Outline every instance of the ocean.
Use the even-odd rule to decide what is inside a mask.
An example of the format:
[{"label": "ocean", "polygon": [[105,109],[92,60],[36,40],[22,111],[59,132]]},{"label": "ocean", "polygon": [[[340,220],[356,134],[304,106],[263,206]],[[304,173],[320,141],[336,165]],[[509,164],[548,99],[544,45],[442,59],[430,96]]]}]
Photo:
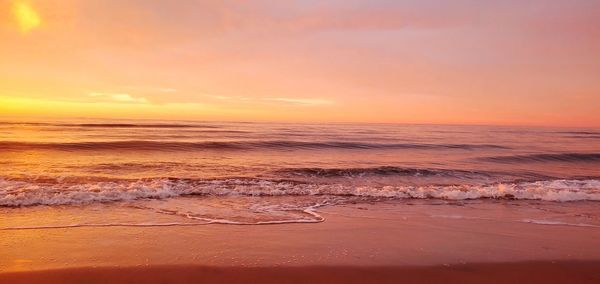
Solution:
[{"label": "ocean", "polygon": [[[318,211],[323,207],[365,203],[377,205],[389,202],[438,204],[442,206],[457,206],[490,202],[534,206],[542,204],[544,209],[531,218],[520,216],[520,221],[591,226],[600,226],[600,146],[600,129],[487,126],[376,124],[315,124],[122,120],[84,120],[86,121],[0,122],[0,213],[5,216],[1,230],[90,226],[179,226],[205,224],[254,225],[288,223],[317,223],[326,220]],[[552,212],[552,218],[544,218],[544,212]],[[44,218],[32,217],[42,210]]]}]

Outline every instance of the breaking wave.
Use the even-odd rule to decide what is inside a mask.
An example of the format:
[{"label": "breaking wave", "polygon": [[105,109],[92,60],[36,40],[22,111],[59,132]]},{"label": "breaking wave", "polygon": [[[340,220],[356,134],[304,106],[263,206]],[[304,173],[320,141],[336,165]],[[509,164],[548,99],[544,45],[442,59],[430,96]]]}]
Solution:
[{"label": "breaking wave", "polygon": [[296,196],[319,195],[344,196],[401,199],[436,199],[457,200],[480,199],[513,199],[559,201],[600,201],[600,180],[595,179],[585,180],[550,180],[530,182],[498,183],[483,185],[433,185],[421,186],[399,185],[373,186],[355,186],[343,184],[319,184],[280,180],[248,179],[244,178],[204,180],[165,178],[155,178],[151,179],[101,181],[81,183],[69,183],[35,182],[0,179],[0,206],[11,207],[42,205],[54,205],[83,204],[99,202],[131,201],[142,199],[163,199],[187,195],[240,196]]}]

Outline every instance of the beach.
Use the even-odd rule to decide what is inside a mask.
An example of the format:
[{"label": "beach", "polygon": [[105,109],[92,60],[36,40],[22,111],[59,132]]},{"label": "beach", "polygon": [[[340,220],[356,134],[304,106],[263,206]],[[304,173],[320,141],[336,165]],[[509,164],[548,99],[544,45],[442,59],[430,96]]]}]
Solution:
[{"label": "beach", "polygon": [[[600,278],[600,227],[593,224],[549,224],[519,219],[524,214],[531,216],[532,206],[548,210],[558,209],[554,203],[543,203],[494,201],[447,203],[389,201],[374,203],[358,203],[320,209],[318,213],[325,218],[324,222],[307,224],[256,225],[226,225],[220,224],[191,226],[145,227],[125,226],[6,230],[0,231],[0,283],[34,283],[42,280],[46,283],[189,283],[201,280],[211,283],[239,283],[249,281],[269,283],[396,283],[403,280],[407,283],[477,283],[484,280],[490,283],[596,283]],[[563,204],[559,206],[584,208],[587,204]]]},{"label": "beach", "polygon": [[538,262],[483,264],[461,265],[450,267],[439,266],[427,267],[278,267],[263,268],[172,266],[122,268],[90,268],[55,270],[35,272],[0,274],[0,281],[7,283],[485,283],[597,283],[600,279],[599,262],[560,262],[556,263]]}]

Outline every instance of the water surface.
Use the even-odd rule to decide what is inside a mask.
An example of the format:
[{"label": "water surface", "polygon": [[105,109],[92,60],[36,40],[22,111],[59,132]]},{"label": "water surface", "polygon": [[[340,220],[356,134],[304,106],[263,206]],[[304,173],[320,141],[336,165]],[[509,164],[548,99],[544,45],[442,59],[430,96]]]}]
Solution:
[{"label": "water surface", "polygon": [[166,214],[193,221],[244,224],[291,222],[319,222],[324,219],[316,212],[319,207],[354,202],[376,202],[382,200],[429,200],[450,201],[473,200],[521,200],[559,202],[600,201],[600,129],[539,128],[483,126],[413,125],[379,124],[292,124],[235,122],[111,121],[85,121],[77,122],[0,122],[0,208],[6,213],[41,206],[60,208],[67,206],[91,207],[98,205],[122,206]]}]

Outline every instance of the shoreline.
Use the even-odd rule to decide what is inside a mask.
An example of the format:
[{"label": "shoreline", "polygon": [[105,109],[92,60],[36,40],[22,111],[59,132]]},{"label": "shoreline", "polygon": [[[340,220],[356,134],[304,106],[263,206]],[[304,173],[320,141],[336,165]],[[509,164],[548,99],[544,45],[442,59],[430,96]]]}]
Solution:
[{"label": "shoreline", "polygon": [[187,265],[165,266],[75,268],[34,271],[0,273],[0,283],[169,283],[314,283],[399,283],[399,281],[410,283],[562,283],[600,283],[600,260],[594,261],[542,261],[495,263],[481,263],[428,266],[392,266],[378,267],[356,266],[254,267],[232,267]]},{"label": "shoreline", "polygon": [[[0,273],[5,277],[19,277],[25,279],[41,273],[50,277],[59,277],[62,271],[103,274],[97,277],[115,277],[109,271],[125,271],[125,275],[135,275],[140,270],[156,271],[161,269],[201,275],[206,270],[218,270],[225,274],[239,270],[245,275],[256,269],[262,274],[291,273],[298,270],[319,273],[347,274],[357,269],[366,272],[353,278],[360,279],[380,273],[388,273],[393,280],[412,270],[418,279],[428,269],[435,274],[450,268],[460,271],[501,269],[507,273],[523,269],[534,271],[554,270],[555,264],[566,274],[576,271],[585,275],[595,275],[594,270],[600,271],[600,228],[587,226],[566,226],[561,223],[588,223],[596,225],[594,215],[586,215],[597,211],[597,203],[504,202],[484,202],[438,203],[412,201],[414,202],[386,202],[349,204],[322,208],[317,212],[327,219],[321,223],[242,226],[227,225],[151,227],[87,227],[0,231]],[[134,222],[179,222],[182,217],[113,204],[82,207],[45,207],[23,210],[5,210],[3,221],[6,227],[24,226],[42,221],[49,225],[59,225],[62,220],[69,220],[115,222],[125,217]],[[595,268],[580,271],[576,263]],[[348,271],[343,273],[332,273],[337,270]],[[524,223],[524,219],[537,221]]]}]

